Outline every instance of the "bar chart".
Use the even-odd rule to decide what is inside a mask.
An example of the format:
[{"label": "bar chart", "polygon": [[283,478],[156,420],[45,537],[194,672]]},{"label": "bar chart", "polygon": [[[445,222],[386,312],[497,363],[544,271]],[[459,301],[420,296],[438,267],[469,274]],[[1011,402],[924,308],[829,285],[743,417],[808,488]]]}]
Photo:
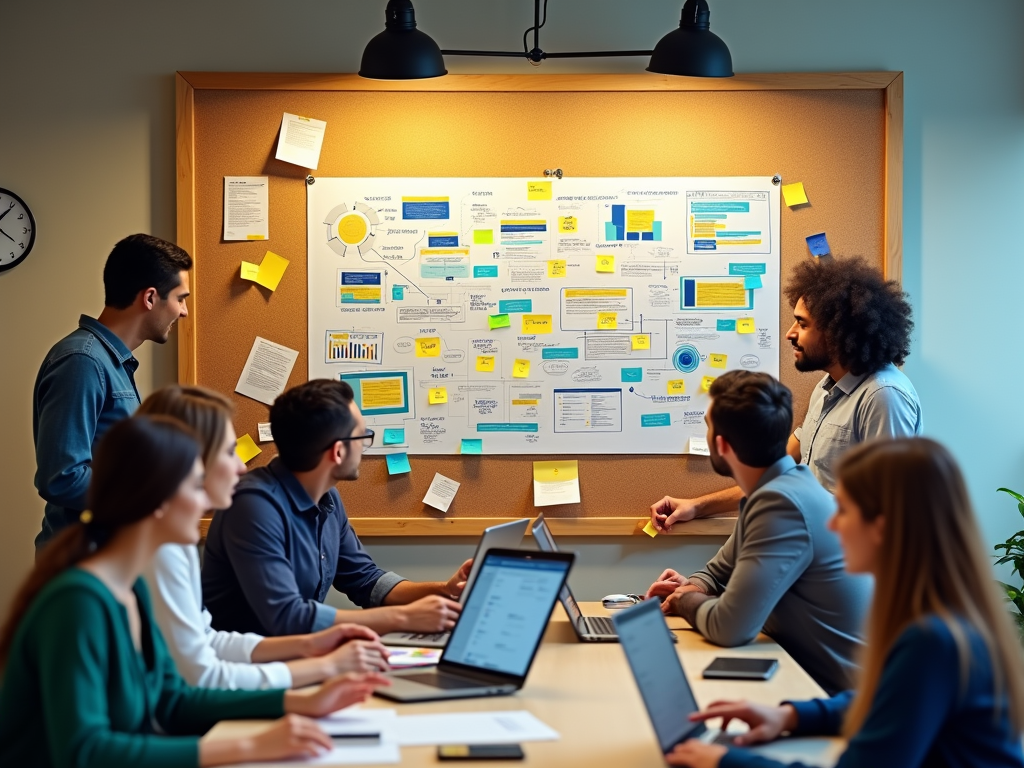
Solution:
[{"label": "bar chart", "polygon": [[649,208],[640,208],[614,203],[611,207],[611,220],[605,222],[605,242],[630,241],[662,241],[662,221],[655,219],[656,212]]},{"label": "bar chart", "polygon": [[383,334],[340,331],[328,331],[326,335],[326,363],[347,363],[382,364]]}]

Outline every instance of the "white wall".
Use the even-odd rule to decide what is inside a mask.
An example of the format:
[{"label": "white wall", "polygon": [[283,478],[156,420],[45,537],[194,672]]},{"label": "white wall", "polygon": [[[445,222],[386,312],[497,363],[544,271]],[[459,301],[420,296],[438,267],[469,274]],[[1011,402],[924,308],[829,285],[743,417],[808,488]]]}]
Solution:
[{"label": "white wall", "polygon": [[[31,259],[0,279],[0,610],[29,565],[42,507],[32,487],[31,392],[36,369],[49,346],[74,327],[79,313],[98,313],[102,303],[101,268],[114,241],[138,230],[174,239],[173,71],[182,70],[355,72],[365,40],[382,29],[384,0],[245,0],[75,3],[37,0],[5,4],[0,22],[0,185],[21,193],[36,213],[39,237]],[[729,43],[739,72],[898,70],[906,71],[904,283],[914,302],[917,324],[914,352],[907,366],[924,403],[927,432],[950,445],[963,464],[990,542],[1003,539],[1022,524],[1011,503],[993,493],[998,485],[1024,486],[1024,410],[1018,398],[1018,382],[1024,377],[1019,296],[1024,280],[1024,240],[1016,230],[1024,210],[1024,2],[993,0],[968,5],[950,0],[712,0],[712,28]],[[647,48],[677,24],[682,0],[551,0],[541,45],[548,50]],[[529,0],[416,0],[420,25],[444,47],[516,49],[533,15]],[[584,600],[612,590],[632,589],[667,562],[688,565],[706,557],[712,542],[681,552],[678,542],[578,542],[584,566],[572,580]],[[373,543],[382,564],[419,576],[444,577],[467,546],[460,542],[429,545],[407,541]],[[647,63],[634,58],[545,63],[539,70],[517,60],[449,59],[450,72],[640,71]],[[141,349],[140,385],[145,392],[174,379],[174,339],[167,347]],[[667,490],[682,494],[686,489],[651,488],[651,500]]]}]

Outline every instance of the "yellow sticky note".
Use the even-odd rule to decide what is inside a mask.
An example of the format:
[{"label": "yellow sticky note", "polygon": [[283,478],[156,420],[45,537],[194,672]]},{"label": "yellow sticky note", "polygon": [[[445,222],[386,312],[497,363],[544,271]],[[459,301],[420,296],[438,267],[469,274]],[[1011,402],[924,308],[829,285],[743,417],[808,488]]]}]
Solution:
[{"label": "yellow sticky note", "polygon": [[529,378],[531,362],[527,359],[516,359],[513,366],[513,377],[518,378]]},{"label": "yellow sticky note", "polygon": [[658,531],[654,527],[652,522],[649,519],[646,524],[642,529],[644,533],[653,538],[658,535]]},{"label": "yellow sticky note", "polygon": [[547,263],[547,276],[550,278],[562,278],[566,276],[567,268],[567,262],[564,260],[549,260]]},{"label": "yellow sticky note", "polygon": [[727,355],[723,354],[709,354],[709,365],[714,368],[725,369],[727,368]]},{"label": "yellow sticky note", "polygon": [[573,480],[578,478],[578,460],[565,460],[561,461],[533,461],[533,477],[535,482],[561,482]]},{"label": "yellow sticky note", "polygon": [[601,330],[613,330],[617,329],[617,312],[599,312],[598,315],[597,327]]},{"label": "yellow sticky note", "polygon": [[267,288],[272,291],[276,290],[290,262],[282,257],[272,252],[268,251],[260,265],[257,276],[255,280],[258,284]]},{"label": "yellow sticky note", "polygon": [[599,273],[614,273],[615,269],[615,255],[597,255],[596,260],[596,271]]},{"label": "yellow sticky note", "polygon": [[631,210],[627,210],[626,223],[626,232],[651,232],[653,229],[655,210]]},{"label": "yellow sticky note", "polygon": [[651,347],[651,341],[650,334],[636,334],[631,336],[631,344],[632,350],[649,350]]},{"label": "yellow sticky note", "polygon": [[737,333],[742,334],[750,334],[754,333],[756,329],[754,318],[741,318],[737,320]]},{"label": "yellow sticky note", "polygon": [[236,439],[236,455],[245,463],[246,463],[262,452],[262,451],[249,434],[245,434]]},{"label": "yellow sticky note", "polygon": [[446,387],[437,387],[435,388],[431,388],[428,393],[428,400],[431,405],[448,403],[448,397]]},{"label": "yellow sticky note", "polygon": [[259,265],[245,261],[241,261],[241,279],[251,281],[256,281],[259,271]]},{"label": "yellow sticky note", "polygon": [[783,185],[781,189],[786,205],[791,207],[798,205],[805,204],[809,202],[802,182],[797,182],[792,184]]},{"label": "yellow sticky note", "polygon": [[550,334],[553,330],[552,315],[528,314],[522,315],[522,334]]},{"label": "yellow sticky note", "polygon": [[482,355],[476,357],[476,370],[479,372],[494,372],[495,368],[495,356],[491,355]]},{"label": "yellow sticky note", "polygon": [[439,357],[441,349],[441,339],[438,337],[420,337],[416,339],[416,357]]},{"label": "yellow sticky note", "polygon": [[576,233],[578,230],[578,219],[574,216],[566,216],[562,217],[559,217],[559,233],[565,234]]},{"label": "yellow sticky note", "polygon": [[701,384],[701,392],[708,393],[713,383],[716,379],[716,377],[708,376],[703,376]]},{"label": "yellow sticky note", "polygon": [[493,244],[493,230],[489,229],[485,230],[474,230],[473,232],[474,244],[479,245],[488,245]]},{"label": "yellow sticky note", "polygon": [[685,380],[680,379],[678,380],[671,380],[667,381],[667,393],[675,395],[680,394],[685,394]]},{"label": "yellow sticky note", "polygon": [[527,183],[527,196],[530,201],[552,200],[552,181],[532,181]]}]

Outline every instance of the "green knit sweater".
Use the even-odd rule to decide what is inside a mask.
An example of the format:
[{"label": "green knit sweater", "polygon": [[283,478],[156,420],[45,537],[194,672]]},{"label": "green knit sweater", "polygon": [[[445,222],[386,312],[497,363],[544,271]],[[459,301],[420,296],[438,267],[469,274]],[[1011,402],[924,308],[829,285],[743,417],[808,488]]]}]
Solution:
[{"label": "green knit sweater", "polygon": [[100,580],[82,569],[72,568],[58,576],[39,593],[17,630],[0,689],[0,765],[63,768],[173,768],[198,766],[198,738],[221,719],[274,718],[283,715],[284,691],[233,691],[190,688],[179,676],[153,618],[148,592],[141,579],[134,585],[141,621],[141,654],[133,645],[126,611]]}]

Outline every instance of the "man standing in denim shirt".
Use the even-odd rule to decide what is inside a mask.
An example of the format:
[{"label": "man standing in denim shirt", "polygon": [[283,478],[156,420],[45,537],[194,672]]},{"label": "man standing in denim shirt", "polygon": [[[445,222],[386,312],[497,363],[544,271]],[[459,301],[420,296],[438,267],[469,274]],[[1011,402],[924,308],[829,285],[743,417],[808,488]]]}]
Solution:
[{"label": "man standing in denim shirt", "polygon": [[78,520],[83,509],[90,480],[93,447],[113,423],[132,414],[141,402],[134,378],[139,363],[132,353],[146,340],[164,344],[175,321],[187,315],[186,299],[189,294],[188,270],[193,266],[190,256],[178,246],[150,235],[138,234],[126,237],[115,245],[104,266],[105,306],[97,320],[82,314],[78,329],[57,343],[48,353],[37,376],[33,398],[33,427],[37,467],[35,486],[46,503],[41,533],[35,539],[37,551],[62,529]]}]

